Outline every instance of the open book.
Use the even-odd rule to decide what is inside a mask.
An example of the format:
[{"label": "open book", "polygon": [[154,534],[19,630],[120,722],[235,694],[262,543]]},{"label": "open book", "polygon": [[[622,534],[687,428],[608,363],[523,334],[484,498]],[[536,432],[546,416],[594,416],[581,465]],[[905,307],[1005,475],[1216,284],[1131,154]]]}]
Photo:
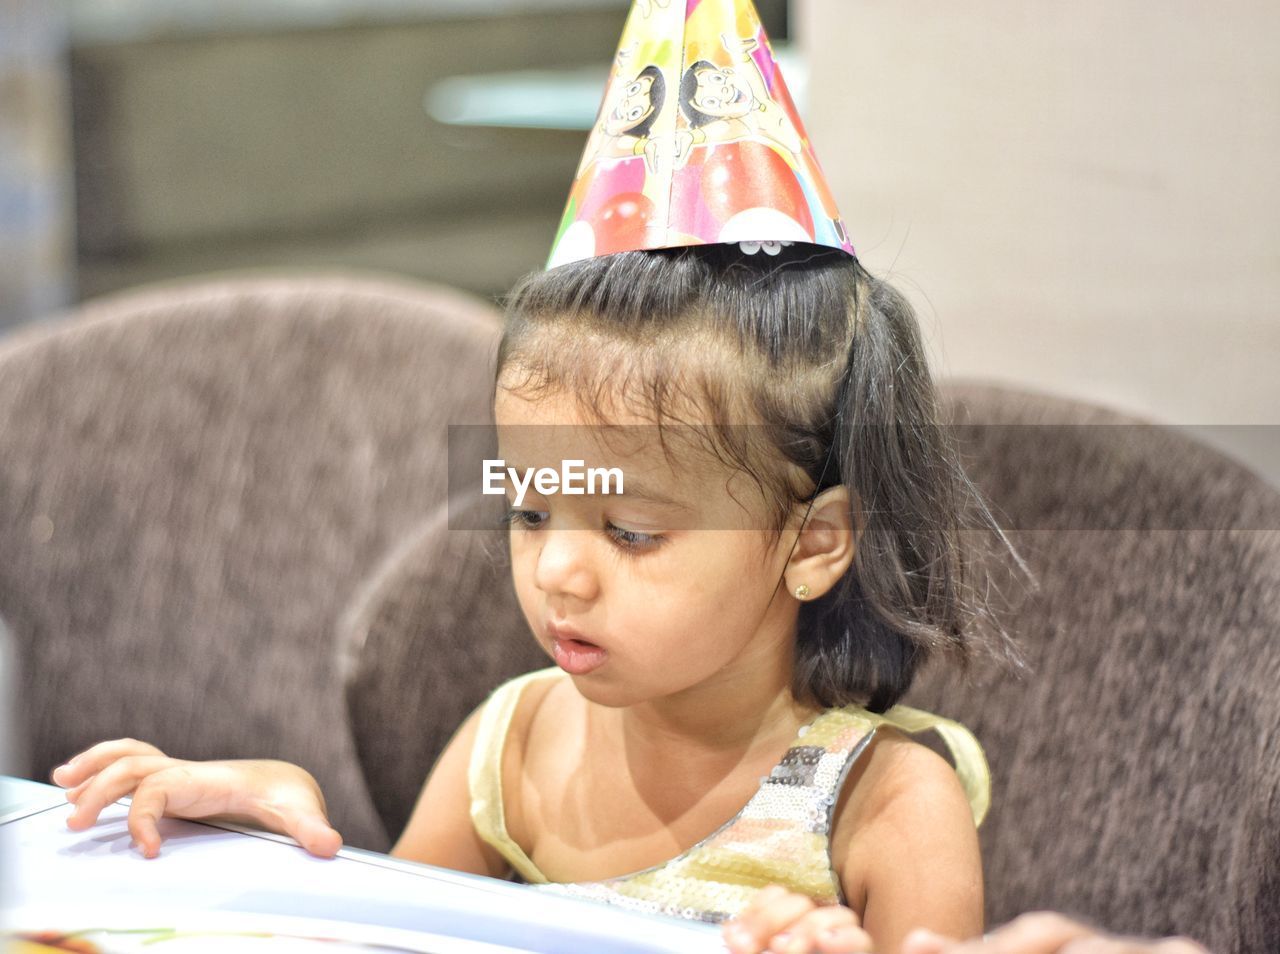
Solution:
[{"label": "open book", "polygon": [[97,826],[85,832],[71,832],[64,823],[69,810],[59,789],[30,783],[0,785],[0,872],[4,904],[2,925],[13,950],[24,954],[76,951],[86,954],[144,951],[165,954],[196,952],[334,954],[345,951],[404,951],[422,954],[507,954],[525,952],[648,954],[661,951],[722,952],[719,930],[712,926],[619,911],[599,904],[547,896],[517,885],[401,861],[358,849],[343,849],[335,860],[316,859],[285,837],[171,819],[161,821],[164,840],[159,858],[147,860],[133,846],[126,826],[127,802],[108,807]]}]

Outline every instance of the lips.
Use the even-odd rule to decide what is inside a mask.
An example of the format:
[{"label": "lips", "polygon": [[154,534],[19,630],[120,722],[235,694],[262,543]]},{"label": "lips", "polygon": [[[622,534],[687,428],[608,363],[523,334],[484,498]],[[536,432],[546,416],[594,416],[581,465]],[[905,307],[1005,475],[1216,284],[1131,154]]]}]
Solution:
[{"label": "lips", "polygon": [[599,668],[607,660],[608,652],[604,648],[584,638],[582,634],[568,626],[548,621],[546,629],[547,634],[551,641],[553,657],[558,666],[572,675],[585,675]]}]

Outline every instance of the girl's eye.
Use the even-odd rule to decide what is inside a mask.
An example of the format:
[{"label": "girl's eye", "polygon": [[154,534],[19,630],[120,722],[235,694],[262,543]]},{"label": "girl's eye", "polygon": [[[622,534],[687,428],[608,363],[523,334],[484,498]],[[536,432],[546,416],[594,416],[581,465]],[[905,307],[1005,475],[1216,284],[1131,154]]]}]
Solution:
[{"label": "girl's eye", "polygon": [[[642,533],[621,528],[610,522],[606,522],[606,532],[618,545],[623,551],[637,553],[655,549],[665,543],[665,538],[660,535]],[[544,525],[549,518],[549,514],[545,512],[509,509],[501,519],[501,524],[514,526],[518,529],[533,531]]]},{"label": "girl's eye", "polygon": [[[549,518],[549,514],[544,512],[508,509],[501,519],[501,525],[513,525],[521,529],[536,529]],[[532,518],[540,518],[537,522],[533,522]]]},{"label": "girl's eye", "polygon": [[634,531],[626,530],[608,522],[608,532],[626,551],[641,552],[654,549],[664,543],[664,538],[659,535],[645,534]]}]

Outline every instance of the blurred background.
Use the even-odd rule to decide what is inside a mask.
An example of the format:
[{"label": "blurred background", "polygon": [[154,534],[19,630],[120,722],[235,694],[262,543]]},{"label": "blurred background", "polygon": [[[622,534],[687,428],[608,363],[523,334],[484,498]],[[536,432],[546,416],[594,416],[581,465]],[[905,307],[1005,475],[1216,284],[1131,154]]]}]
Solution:
[{"label": "blurred background", "polygon": [[[1280,152],[1280,4],[1230,0],[1212,6],[1176,0],[1156,8],[1136,0],[946,4],[914,0],[757,0],[863,261],[904,288],[918,307],[939,372],[1003,381],[1093,401],[1160,421],[1186,425],[1279,483],[1280,333],[1280,185],[1273,167]],[[544,260],[630,3],[626,0],[0,0],[0,335],[87,298],[149,282],[227,270],[341,266],[414,276],[493,297]]]}]

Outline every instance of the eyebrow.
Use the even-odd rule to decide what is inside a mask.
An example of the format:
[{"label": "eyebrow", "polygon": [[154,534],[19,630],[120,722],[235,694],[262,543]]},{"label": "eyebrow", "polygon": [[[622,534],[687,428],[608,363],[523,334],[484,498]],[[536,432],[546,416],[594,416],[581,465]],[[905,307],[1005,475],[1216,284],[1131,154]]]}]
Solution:
[{"label": "eyebrow", "polygon": [[652,490],[642,485],[638,485],[631,481],[627,481],[624,497],[636,497],[663,505],[685,510],[691,509],[686,504]]}]

